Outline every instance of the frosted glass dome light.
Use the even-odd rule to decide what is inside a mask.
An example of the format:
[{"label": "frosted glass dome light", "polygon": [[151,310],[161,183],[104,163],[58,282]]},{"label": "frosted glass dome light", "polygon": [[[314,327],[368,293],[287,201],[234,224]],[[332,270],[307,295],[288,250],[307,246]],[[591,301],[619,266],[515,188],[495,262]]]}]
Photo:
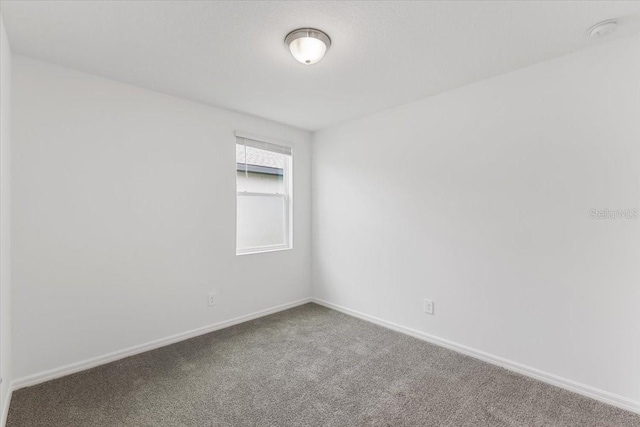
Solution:
[{"label": "frosted glass dome light", "polygon": [[285,40],[285,44],[290,50],[293,57],[302,64],[311,65],[320,61],[324,56],[331,44],[331,41],[327,34],[317,29],[305,28],[301,28],[293,31],[286,36]]}]

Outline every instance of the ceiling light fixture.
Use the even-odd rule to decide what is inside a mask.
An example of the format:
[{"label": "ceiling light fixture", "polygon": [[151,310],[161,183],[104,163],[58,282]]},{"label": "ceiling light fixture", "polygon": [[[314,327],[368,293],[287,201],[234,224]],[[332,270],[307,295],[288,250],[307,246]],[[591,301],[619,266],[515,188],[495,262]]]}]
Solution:
[{"label": "ceiling light fixture", "polygon": [[596,24],[589,29],[589,33],[591,37],[602,37],[611,34],[616,30],[618,25],[617,20],[613,19],[609,19],[611,20],[606,20]]},{"label": "ceiling light fixture", "polygon": [[290,50],[293,57],[298,61],[306,65],[311,65],[320,61],[324,56],[331,45],[331,41],[328,35],[320,30],[309,28],[302,28],[290,32],[285,38],[285,44]]}]

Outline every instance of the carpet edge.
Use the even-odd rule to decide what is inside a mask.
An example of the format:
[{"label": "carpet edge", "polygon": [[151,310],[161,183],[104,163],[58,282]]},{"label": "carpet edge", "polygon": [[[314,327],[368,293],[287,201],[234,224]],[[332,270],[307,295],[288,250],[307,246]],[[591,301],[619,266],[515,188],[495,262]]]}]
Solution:
[{"label": "carpet edge", "polygon": [[609,405],[635,413],[640,414],[640,402],[584,384],[506,359],[451,341],[408,327],[373,316],[327,301],[312,296],[311,302],[378,325],[448,349],[529,377],[540,381],[593,399]]},{"label": "carpet edge", "polygon": [[227,320],[155,340],[84,360],[16,379],[11,384],[11,391],[35,385],[116,361],[121,359],[139,354],[202,335],[256,319],[312,302],[312,298],[308,297]]}]

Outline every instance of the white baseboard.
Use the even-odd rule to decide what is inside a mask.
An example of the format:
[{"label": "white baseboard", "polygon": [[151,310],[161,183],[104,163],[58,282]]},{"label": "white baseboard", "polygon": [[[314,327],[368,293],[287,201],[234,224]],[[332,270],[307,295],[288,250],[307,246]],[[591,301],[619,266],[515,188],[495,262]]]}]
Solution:
[{"label": "white baseboard", "polygon": [[274,307],[238,317],[225,321],[177,334],[167,337],[107,354],[42,372],[32,375],[14,380],[12,384],[13,390],[31,386],[98,366],[175,343],[211,332],[249,321],[311,302],[311,297],[295,301]]},{"label": "white baseboard", "polygon": [[333,303],[316,298],[312,298],[312,302],[326,307],[376,324],[414,337],[431,343],[504,368],[538,380],[617,407],[640,414],[640,402],[564,378],[515,362],[432,335],[341,306]]},{"label": "white baseboard", "polygon": [[13,388],[13,383],[11,383],[8,388],[7,396],[5,397],[5,401],[1,403],[3,403],[1,416],[0,421],[0,425],[1,427],[5,427],[7,421],[9,408],[14,387]]},{"label": "white baseboard", "polygon": [[640,402],[545,372],[438,337],[341,306],[333,303],[315,298],[306,298],[299,300],[189,331],[125,349],[14,380],[11,384],[4,404],[0,426],[4,426],[8,412],[12,391],[34,385],[118,360],[201,335],[245,322],[307,303],[312,302],[414,337],[507,369],[541,381],[629,411],[640,413]]}]

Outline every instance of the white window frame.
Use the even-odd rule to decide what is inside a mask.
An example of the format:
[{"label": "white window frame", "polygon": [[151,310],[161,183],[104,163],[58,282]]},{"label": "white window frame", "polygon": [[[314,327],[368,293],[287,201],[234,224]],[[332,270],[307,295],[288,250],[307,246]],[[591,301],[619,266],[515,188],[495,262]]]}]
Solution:
[{"label": "white window frame", "polygon": [[[263,149],[262,145],[283,147],[289,151],[285,156],[286,159],[283,170],[283,186],[285,190],[284,194],[276,193],[256,192],[236,191],[236,255],[244,255],[287,250],[293,249],[293,148],[290,144],[285,142],[258,136],[241,131],[235,131],[236,138],[235,145],[241,144],[241,139],[248,145]],[[282,197],[286,207],[284,214],[283,228],[285,241],[283,244],[244,248],[238,248],[237,231],[238,224],[237,209],[237,197]],[[278,152],[275,148],[272,151]]]}]

